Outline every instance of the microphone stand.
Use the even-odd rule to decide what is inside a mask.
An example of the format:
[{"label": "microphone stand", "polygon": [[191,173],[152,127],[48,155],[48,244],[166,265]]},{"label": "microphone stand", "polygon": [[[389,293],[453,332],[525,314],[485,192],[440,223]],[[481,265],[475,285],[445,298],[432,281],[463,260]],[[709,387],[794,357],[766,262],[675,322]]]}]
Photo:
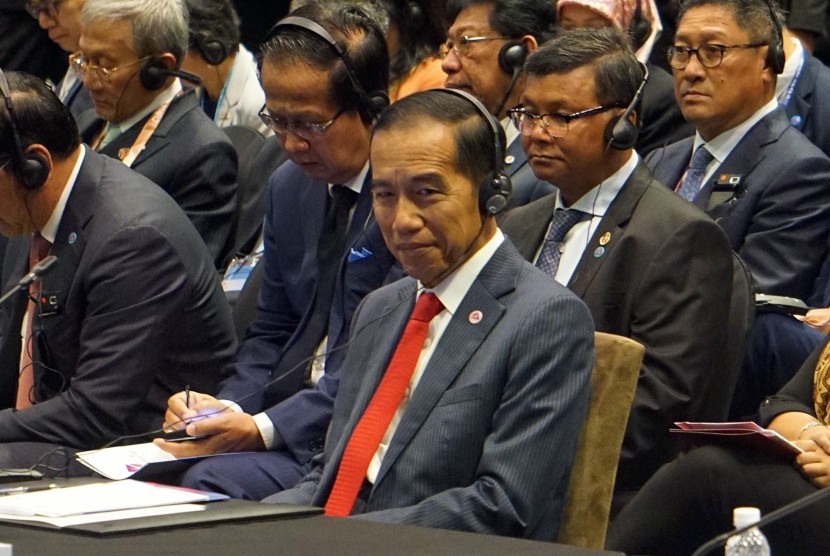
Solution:
[{"label": "microphone stand", "polygon": [[17,293],[28,289],[31,284],[37,281],[53,267],[58,261],[58,257],[51,255],[45,258],[34,266],[31,270],[19,280],[17,284],[4,294],[0,299],[0,306]]}]

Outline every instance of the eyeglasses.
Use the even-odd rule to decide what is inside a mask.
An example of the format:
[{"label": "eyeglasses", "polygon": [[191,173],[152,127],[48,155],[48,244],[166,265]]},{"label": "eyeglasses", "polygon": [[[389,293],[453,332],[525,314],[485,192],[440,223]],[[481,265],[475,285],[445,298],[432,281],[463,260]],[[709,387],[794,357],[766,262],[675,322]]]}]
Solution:
[{"label": "eyeglasses", "polygon": [[127,67],[142,63],[152,57],[146,56],[142,58],[128,62],[116,67],[105,67],[92,64],[85,59],[82,53],[78,52],[69,56],[69,65],[80,80],[83,81],[88,72],[94,72],[97,77],[104,80],[109,80],[113,74]]},{"label": "eyeglasses", "polygon": [[753,43],[749,44],[734,45],[706,44],[702,45],[697,48],[692,48],[674,45],[667,47],[666,52],[669,65],[674,69],[682,70],[688,65],[692,52],[696,55],[698,60],[703,67],[710,68],[718,67],[722,62],[724,54],[728,49],[744,49],[757,48],[769,45],[766,43]]},{"label": "eyeglasses", "polygon": [[58,9],[61,3],[62,4],[64,0],[27,0],[24,7],[27,13],[33,18],[37,20],[42,12],[49,17],[54,18],[57,14]]},{"label": "eyeglasses", "polygon": [[525,136],[531,136],[535,127],[540,125],[547,134],[555,138],[561,138],[567,135],[570,121],[601,113],[612,109],[625,107],[619,104],[599,106],[570,114],[556,113],[551,113],[539,115],[534,114],[524,108],[516,108],[508,110],[508,114],[516,128]]},{"label": "eyeglasses", "polygon": [[285,136],[289,131],[298,136],[306,140],[312,140],[323,135],[333,124],[338,117],[346,111],[343,109],[338,110],[329,120],[320,122],[311,122],[291,121],[273,116],[264,105],[258,114],[262,122],[278,135]]},{"label": "eyeglasses", "polygon": [[472,43],[491,40],[506,40],[506,38],[499,36],[495,37],[479,36],[462,36],[457,39],[447,39],[445,43],[441,44],[439,48],[439,54],[442,59],[446,57],[451,50],[457,58],[458,57],[466,56],[469,52]]}]

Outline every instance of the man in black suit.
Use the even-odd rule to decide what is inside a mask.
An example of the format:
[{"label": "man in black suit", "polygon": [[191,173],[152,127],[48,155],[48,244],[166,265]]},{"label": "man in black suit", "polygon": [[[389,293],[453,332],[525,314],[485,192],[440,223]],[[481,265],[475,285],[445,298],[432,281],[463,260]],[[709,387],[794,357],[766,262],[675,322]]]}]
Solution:
[{"label": "man in black suit", "polygon": [[[623,34],[614,29],[580,29],[560,34],[530,56],[526,65],[527,82],[520,100],[524,108],[510,112],[520,128],[528,160],[537,176],[559,186],[559,192],[508,212],[500,225],[523,255],[579,296],[590,308],[597,330],[629,337],[643,344],[646,351],[621,452],[616,487],[618,505],[676,453],[668,432],[674,420],[717,420],[725,417],[736,372],[728,351],[729,319],[733,277],[732,257],[724,233],[710,219],[657,182],[632,148],[637,136],[633,114],[626,114],[642,85],[643,72]],[[746,287],[743,291],[744,307],[749,303]]]},{"label": "man in black suit", "polygon": [[505,151],[505,173],[511,178],[513,185],[513,197],[511,206],[520,206],[554,191],[553,185],[536,178],[528,164],[516,130],[506,117],[506,111],[516,105],[523,86],[522,66],[527,55],[554,34],[555,13],[549,0],[451,0],[447,3],[446,18],[450,25],[447,34],[448,40],[441,48],[442,68],[447,75],[445,86],[465,91],[479,99],[503,125],[507,138],[507,147]]},{"label": "man in black suit", "polygon": [[184,90],[178,76],[189,77],[178,70],[188,47],[187,11],[182,0],[150,0],[140,3],[117,0],[87,0],[81,14],[82,31],[79,54],[72,62],[95,102],[95,110],[78,117],[82,140],[100,152],[118,159],[162,187],[180,205],[199,231],[213,256],[217,267],[225,266],[232,247],[235,225],[237,160],[232,144],[200,108],[194,90]]},{"label": "man in black suit", "polygon": [[69,111],[41,80],[25,74],[9,74],[10,96],[3,96],[0,119],[0,232],[10,237],[3,265],[2,290],[9,291],[37,258],[54,255],[59,261],[26,296],[23,291],[0,309],[0,459],[0,468],[31,466],[56,445],[77,449],[96,449],[120,436],[158,429],[167,397],[187,384],[214,391],[235,347],[231,319],[207,250],[181,209],[158,187],[121,164],[79,145],[76,126]]}]

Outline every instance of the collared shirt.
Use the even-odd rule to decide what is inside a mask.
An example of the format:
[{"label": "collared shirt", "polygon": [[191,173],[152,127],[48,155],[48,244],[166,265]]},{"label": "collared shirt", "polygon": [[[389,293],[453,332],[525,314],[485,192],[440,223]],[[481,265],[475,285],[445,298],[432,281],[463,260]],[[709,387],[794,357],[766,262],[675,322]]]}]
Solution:
[{"label": "collared shirt", "polygon": [[[557,192],[555,210],[576,209],[591,215],[590,219],[576,224],[569,230],[565,237],[561,248],[562,252],[555,280],[561,284],[567,285],[580,261],[592,235],[598,228],[609,207],[636,168],[640,159],[636,152],[632,150],[630,158],[614,173],[584,195],[570,207],[566,207],[560,193]],[[534,261],[539,258],[544,241],[537,251]]]},{"label": "collared shirt", "polygon": [[[367,480],[373,484],[376,479],[381,465],[396,430],[408,406],[409,401],[421,378],[442,336],[470,288],[480,273],[504,241],[504,234],[498,228],[493,237],[464,263],[445,278],[432,290],[445,308],[430,323],[424,344],[404,398],[393,416],[381,442],[369,465],[366,476]],[[419,281],[416,287],[419,295],[427,291]]]},{"label": "collared shirt", "polygon": [[154,98],[147,106],[131,117],[119,122],[109,122],[104,136],[97,148],[102,149],[125,131],[129,129],[151,114],[163,104],[172,100],[183,91],[180,79],[175,78],[169,87],[165,89]]},{"label": "collared shirt", "polygon": [[[267,450],[275,447],[276,437],[274,424],[264,411],[253,416],[254,421],[259,431]],[[315,386],[325,372],[325,356],[327,349],[327,336],[325,336],[315,351],[316,358],[312,361],[311,372],[311,381]],[[367,160],[362,169],[353,178],[342,184],[344,186],[360,194],[363,189],[369,170],[369,162]],[[234,411],[241,412],[241,408],[237,404],[224,400]],[[328,184],[328,189],[330,193],[335,184]],[[354,207],[350,214],[350,220],[354,213]]]},{"label": "collared shirt", "polygon": [[[701,183],[701,187],[710,181],[717,169],[729,155],[752,127],[778,107],[778,100],[774,96],[770,101],[752,115],[748,119],[729,130],[722,133],[707,143],[703,139],[696,131],[692,150],[693,154],[701,144],[705,144],[707,150],[713,155],[713,159],[708,166]],[[680,180],[681,184],[686,172]]]},{"label": "collared shirt", "polygon": [[[75,185],[76,180],[85,157],[85,150],[87,147],[82,145],[78,158],[53,210],[49,218],[40,231],[43,238],[54,244],[59,226],[67,205],[68,199]],[[21,325],[21,368],[25,347],[23,344],[26,338],[28,327],[28,311],[24,313]]]},{"label": "collared shirt", "polygon": [[514,140],[519,138],[520,133],[509,117],[505,117],[500,122],[505,132],[505,145],[510,146]]}]

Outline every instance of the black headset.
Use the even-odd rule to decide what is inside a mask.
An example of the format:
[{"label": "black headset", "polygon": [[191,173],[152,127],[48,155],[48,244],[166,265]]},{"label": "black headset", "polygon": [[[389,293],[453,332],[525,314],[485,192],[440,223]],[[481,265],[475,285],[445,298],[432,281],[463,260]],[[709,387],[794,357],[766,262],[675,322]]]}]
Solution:
[{"label": "black headset", "polygon": [[635,6],[635,10],[628,28],[628,33],[632,42],[632,46],[635,51],[639,49],[645,44],[652,32],[652,27],[651,23],[642,13],[642,0],[637,0]]},{"label": "black headset", "polygon": [[635,111],[640,100],[645,86],[649,78],[649,71],[645,64],[639,63],[643,71],[643,78],[635,93],[634,97],[626,108],[623,114],[610,120],[605,131],[605,138],[611,148],[619,150],[626,150],[633,147],[636,143],[638,135],[638,125],[630,120],[631,114]]},{"label": "black headset", "polygon": [[503,172],[504,160],[499,131],[500,125],[479,100],[467,92],[455,89],[440,88],[431,90],[447,93],[465,99],[473,105],[476,110],[487,123],[492,132],[494,144],[494,170],[486,176],[485,180],[478,187],[478,201],[480,213],[488,215],[496,215],[507,207],[512,197],[512,180]]},{"label": "black headset", "polygon": [[229,47],[221,41],[203,33],[197,33],[193,38],[192,45],[196,47],[203,59],[210,65],[220,65],[229,55]]},{"label": "black headset", "polygon": [[528,48],[520,41],[510,41],[501,47],[498,54],[498,62],[500,67],[508,74],[514,74],[521,69],[528,54]]},{"label": "black headset", "polygon": [[200,76],[178,69],[169,69],[160,58],[152,58],[145,63],[141,68],[139,72],[139,79],[142,85],[146,90],[151,91],[157,90],[162,88],[169,77],[174,76],[190,82],[198,86],[202,81]]},{"label": "black headset", "polygon": [[780,74],[784,71],[785,61],[785,56],[783,44],[783,36],[782,23],[779,18],[777,11],[771,0],[765,0],[769,9],[774,29],[774,35],[771,42],[768,47],[766,63],[772,70],[776,74]]},{"label": "black headset", "polygon": [[274,25],[268,33],[264,42],[268,41],[281,31],[281,27],[293,27],[303,29],[321,38],[329,45],[342,61],[345,67],[347,75],[353,89],[359,97],[361,106],[359,110],[362,116],[369,121],[374,120],[389,104],[389,97],[387,92],[382,90],[376,90],[369,93],[361,85],[345,50],[339,45],[327,30],[317,23],[304,17],[290,16],[281,20]]},{"label": "black headset", "polygon": [[0,68],[0,88],[9,118],[9,124],[13,145],[13,150],[10,160],[13,172],[18,178],[23,187],[28,190],[35,190],[43,186],[50,172],[50,167],[48,162],[42,154],[35,152],[28,153],[24,151],[16,123],[12,103],[10,86],[4,73]]}]

